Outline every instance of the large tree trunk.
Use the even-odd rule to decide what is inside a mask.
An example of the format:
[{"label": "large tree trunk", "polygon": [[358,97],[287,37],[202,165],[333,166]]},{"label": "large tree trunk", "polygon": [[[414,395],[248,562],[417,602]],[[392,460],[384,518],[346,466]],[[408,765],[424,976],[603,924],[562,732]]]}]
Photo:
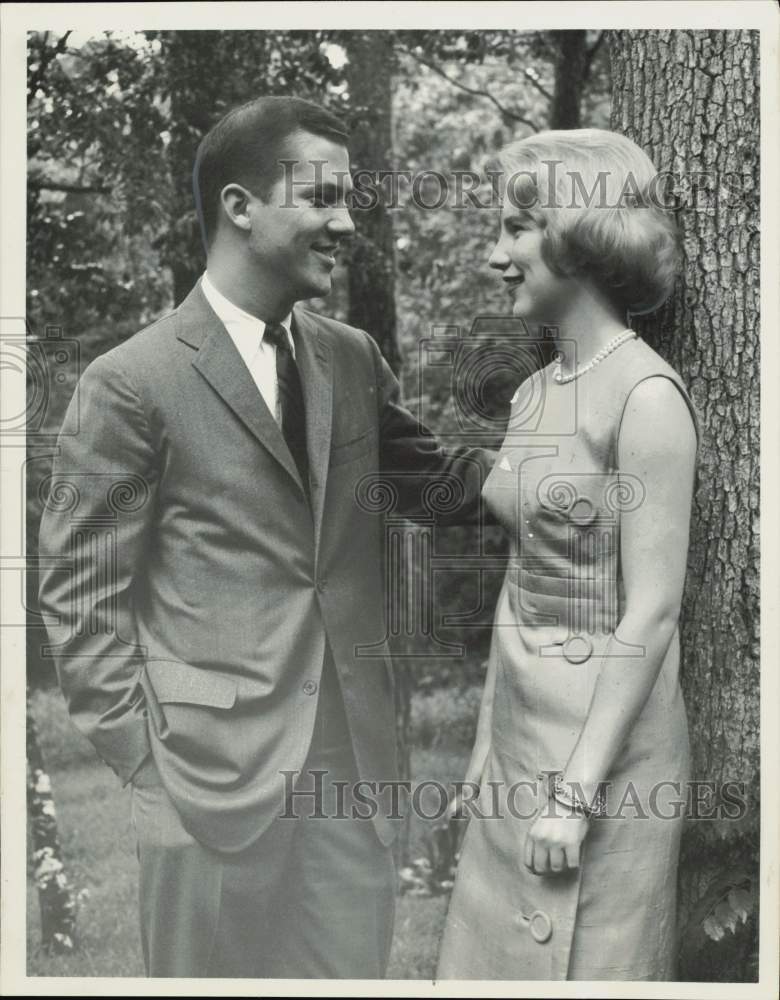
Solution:
[{"label": "large tree trunk", "polygon": [[[748,809],[743,821],[690,822],[684,839],[680,883],[682,942],[680,977],[691,980],[747,980],[755,978],[756,921],[752,916],[744,928],[734,915],[751,909],[750,895],[757,891],[759,735],[759,240],[758,31],[624,31],[610,36],[613,82],[612,127],[639,142],[660,169],[675,172],[672,184],[683,239],[684,271],[674,296],[663,311],[637,324],[643,336],[672,363],[689,386],[702,423],[687,583],[682,612],[683,687],[689,716],[695,779],[721,784],[730,781],[745,782]],[[730,927],[717,943],[718,928]]]},{"label": "large tree trunk", "polygon": [[[349,32],[345,41],[348,59],[347,76],[351,98],[351,133],[350,152],[353,169],[373,172],[392,169],[392,77],[395,59],[392,36],[387,31]],[[373,207],[354,210],[353,217],[356,228],[349,269],[349,322],[371,334],[377,342],[384,357],[397,373],[400,369],[400,353],[397,340],[394,289],[394,247],[392,219],[380,196]]]},{"label": "large tree trunk", "polygon": [[[376,341],[386,361],[397,374],[401,369],[401,359],[396,327],[394,242],[392,219],[380,196],[370,208],[356,207],[352,214],[356,229],[349,261],[349,323],[368,332]],[[353,171],[375,172],[392,169],[392,81],[395,59],[392,36],[388,32],[363,31],[346,33],[344,42],[348,58],[347,77],[351,101],[350,124],[351,128],[350,157]],[[413,680],[408,665],[402,658],[407,651],[391,639],[391,647],[398,656],[395,662],[396,688],[396,712],[400,776],[403,780],[411,777],[411,766],[409,731]],[[409,824],[408,819],[396,844],[396,857],[399,864],[405,860],[409,851]],[[386,532],[386,546],[392,534]],[[407,524],[406,530],[413,533],[414,529]]]}]

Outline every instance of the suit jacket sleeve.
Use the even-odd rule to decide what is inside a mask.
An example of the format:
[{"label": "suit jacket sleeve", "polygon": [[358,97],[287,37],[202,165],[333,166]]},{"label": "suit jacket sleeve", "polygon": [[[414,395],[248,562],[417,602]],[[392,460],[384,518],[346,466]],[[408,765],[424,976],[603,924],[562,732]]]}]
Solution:
[{"label": "suit jacket sleeve", "polygon": [[383,481],[391,484],[398,495],[397,510],[410,518],[434,515],[440,524],[460,524],[481,522],[483,517],[481,490],[495,460],[495,453],[485,448],[461,446],[445,450],[432,432],[400,403],[400,384],[372,340],[376,358],[379,425],[380,473]]},{"label": "suit jacket sleeve", "polygon": [[59,564],[46,569],[41,575],[40,606],[45,615],[60,684],[76,727],[92,741],[98,753],[126,783],[150,752],[144,698],[139,681],[144,661],[141,649],[137,646],[133,602],[147,546],[157,479],[155,457],[144,412],[132,382],[110,356],[100,357],[87,368],[64,419],[40,530],[40,554],[46,562]]}]

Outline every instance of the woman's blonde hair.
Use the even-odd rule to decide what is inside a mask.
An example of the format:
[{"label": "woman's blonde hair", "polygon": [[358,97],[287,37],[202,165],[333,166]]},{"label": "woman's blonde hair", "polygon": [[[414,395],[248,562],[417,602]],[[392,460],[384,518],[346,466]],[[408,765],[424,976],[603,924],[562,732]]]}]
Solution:
[{"label": "woman's blonde hair", "polygon": [[631,313],[649,312],[661,305],[671,293],[679,263],[679,239],[673,215],[663,205],[662,177],[642,149],[622,134],[598,129],[544,131],[503,147],[490,169],[500,174],[505,198],[532,217],[545,232],[541,250],[548,268],[565,277],[580,274],[590,277],[620,307]]}]

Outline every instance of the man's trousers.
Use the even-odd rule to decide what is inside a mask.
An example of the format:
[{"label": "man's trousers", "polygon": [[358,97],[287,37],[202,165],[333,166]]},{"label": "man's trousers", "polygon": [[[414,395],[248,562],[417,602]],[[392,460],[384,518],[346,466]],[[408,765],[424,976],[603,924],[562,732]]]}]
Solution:
[{"label": "man's trousers", "polygon": [[[199,844],[185,831],[163,786],[153,780],[132,787],[132,816],[139,844],[141,935],[146,971],[149,976],[295,978],[382,978],[385,974],[392,935],[395,897],[395,873],[391,849],[382,846],[369,819],[332,817],[337,811],[333,782],[348,782],[351,787],[358,777],[333,663],[326,663],[313,739],[303,772],[323,770],[323,811],[331,818],[313,818],[311,801],[301,797],[292,804],[299,818],[277,818],[249,849],[233,854],[220,853]],[[344,811],[350,815],[351,796],[342,792]],[[314,788],[311,779],[299,787]]]}]

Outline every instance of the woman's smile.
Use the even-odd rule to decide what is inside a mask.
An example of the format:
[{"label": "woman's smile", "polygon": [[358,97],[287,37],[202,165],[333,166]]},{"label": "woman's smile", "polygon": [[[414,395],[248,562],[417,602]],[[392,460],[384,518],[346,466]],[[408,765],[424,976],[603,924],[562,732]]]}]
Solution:
[{"label": "woman's smile", "polygon": [[570,279],[558,276],[548,266],[543,256],[542,249],[545,234],[543,229],[524,212],[515,208],[506,202],[502,211],[500,236],[489,259],[489,266],[502,272],[503,283],[513,302],[513,315],[547,325],[556,325],[561,302],[565,300],[570,284]]}]

